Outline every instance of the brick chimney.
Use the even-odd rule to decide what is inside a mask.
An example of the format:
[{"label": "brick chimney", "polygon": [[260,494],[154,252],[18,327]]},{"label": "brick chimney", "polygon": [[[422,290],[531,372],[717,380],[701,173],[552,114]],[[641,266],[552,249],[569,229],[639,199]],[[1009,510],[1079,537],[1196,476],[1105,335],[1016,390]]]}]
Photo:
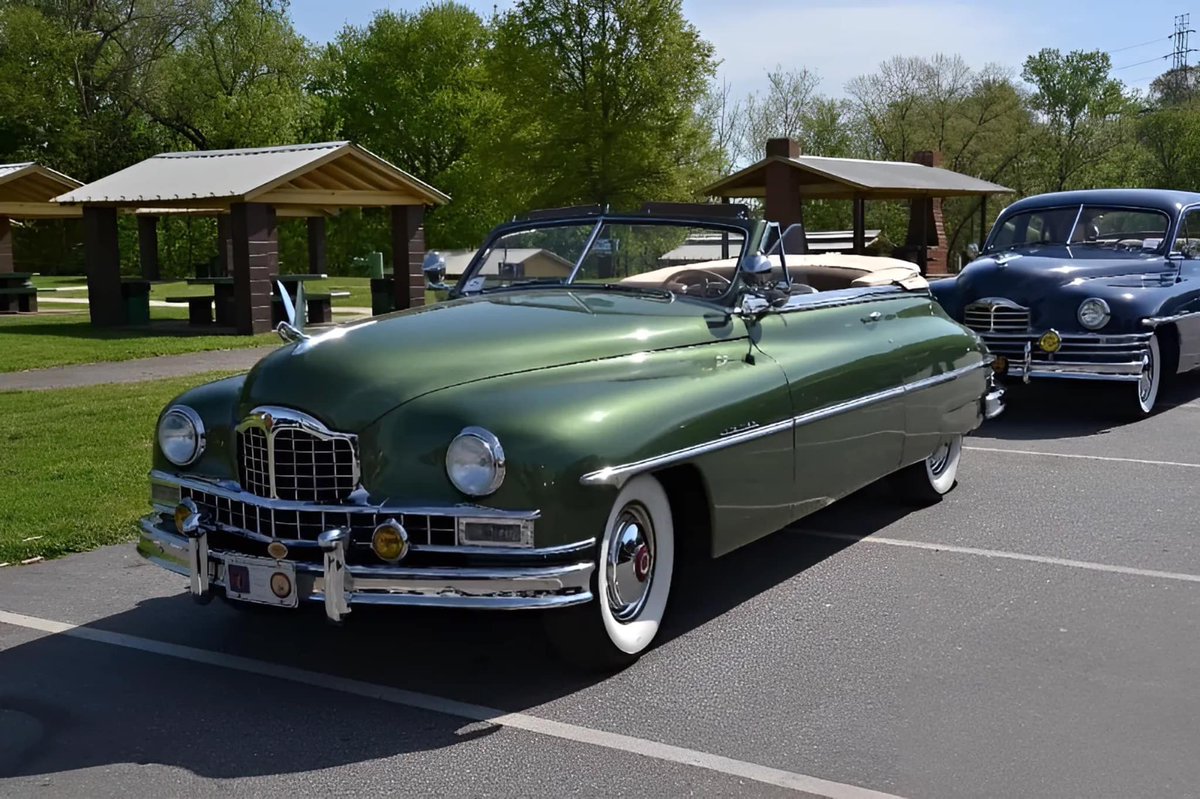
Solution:
[{"label": "brick chimney", "polygon": [[[767,220],[778,222],[785,231],[791,224],[803,222],[800,193],[800,174],[796,169],[781,161],[774,161],[767,164],[764,171],[765,192],[764,201],[764,215]],[[768,160],[773,157],[795,158],[800,155],[800,148],[797,142],[789,138],[773,138],[766,141],[765,156]]]},{"label": "brick chimney", "polygon": [[[907,243],[917,246],[921,245],[921,213],[926,215],[926,230],[928,234],[925,275],[944,275],[949,273],[948,250],[943,215],[942,198],[931,198],[911,200],[909,226]],[[941,167],[943,160],[941,152],[925,150],[914,152],[911,161],[929,167]]]}]

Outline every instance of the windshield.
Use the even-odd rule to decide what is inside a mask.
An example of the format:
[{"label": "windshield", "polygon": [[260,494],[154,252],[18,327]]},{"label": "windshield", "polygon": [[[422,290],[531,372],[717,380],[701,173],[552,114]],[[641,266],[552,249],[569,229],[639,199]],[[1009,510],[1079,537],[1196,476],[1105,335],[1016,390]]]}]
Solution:
[{"label": "windshield", "polygon": [[1034,245],[1068,245],[1074,247],[1098,248],[1119,253],[1134,253],[1159,251],[1162,247],[1170,220],[1165,213],[1152,209],[1113,208],[1100,206],[1077,206],[1037,209],[1014,214],[1006,218],[993,233],[986,252],[992,252]]},{"label": "windshield", "polygon": [[457,289],[464,293],[533,286],[595,285],[617,290],[669,292],[712,299],[723,296],[729,290],[745,243],[745,233],[742,229],[679,223],[594,221],[590,220],[528,228],[507,233],[492,241],[480,258],[462,275]]}]

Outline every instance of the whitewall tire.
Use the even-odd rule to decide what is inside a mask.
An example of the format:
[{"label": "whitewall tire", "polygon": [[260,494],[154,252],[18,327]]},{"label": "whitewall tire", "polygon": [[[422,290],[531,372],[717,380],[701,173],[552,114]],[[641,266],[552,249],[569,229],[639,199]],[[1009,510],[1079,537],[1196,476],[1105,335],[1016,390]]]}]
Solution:
[{"label": "whitewall tire", "polygon": [[963,437],[960,433],[943,437],[930,455],[923,460],[903,469],[895,475],[894,487],[900,499],[909,503],[922,505],[937,502],[955,486],[963,448]]},{"label": "whitewall tire", "polygon": [[552,642],[564,657],[578,664],[594,668],[615,668],[631,663],[650,647],[658,633],[667,609],[675,563],[675,546],[673,522],[668,497],[660,482],[650,475],[641,475],[631,480],[622,488],[613,504],[597,549],[597,567],[594,573],[592,602],[562,611],[550,611],[545,617]]},{"label": "whitewall tire", "polygon": [[1150,338],[1147,358],[1138,382],[1134,385],[1137,416],[1147,416],[1153,411],[1162,381],[1163,363],[1158,334]]}]

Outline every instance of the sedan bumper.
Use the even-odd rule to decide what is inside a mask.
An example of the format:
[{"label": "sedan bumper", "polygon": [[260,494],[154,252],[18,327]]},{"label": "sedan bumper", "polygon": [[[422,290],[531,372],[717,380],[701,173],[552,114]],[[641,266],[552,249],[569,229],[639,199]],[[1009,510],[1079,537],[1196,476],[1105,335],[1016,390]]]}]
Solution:
[{"label": "sedan bumper", "polygon": [[1152,333],[1115,335],[1091,334],[1061,334],[1061,345],[1056,352],[1047,352],[1039,345],[1043,334],[1005,333],[979,333],[991,352],[997,357],[993,367],[998,375],[1019,378],[1024,380],[1048,378],[1135,382],[1140,379],[1149,358],[1149,343]]},{"label": "sedan bumper", "polygon": [[[507,610],[558,607],[591,601],[590,578],[595,566],[590,560],[553,566],[436,567],[410,568],[389,565],[367,566],[346,563],[346,535],[323,535],[319,543],[324,555],[321,563],[292,560],[275,561],[290,574],[294,574],[294,595],[297,600],[323,603],[327,617],[340,622],[354,605],[424,606]],[[229,588],[227,562],[245,558],[241,553],[209,548],[208,533],[201,529],[193,536],[180,535],[159,513],[142,519],[138,553],[161,567],[188,577],[193,595],[204,602],[217,590]]]}]

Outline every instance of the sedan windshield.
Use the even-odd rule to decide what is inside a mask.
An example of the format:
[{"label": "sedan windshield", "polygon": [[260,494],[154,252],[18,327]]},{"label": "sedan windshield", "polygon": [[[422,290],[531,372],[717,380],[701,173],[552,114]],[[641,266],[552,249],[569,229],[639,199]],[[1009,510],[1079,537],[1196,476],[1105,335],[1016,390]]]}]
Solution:
[{"label": "sedan windshield", "polygon": [[461,277],[457,288],[462,294],[518,287],[577,285],[596,285],[615,290],[669,292],[712,299],[723,296],[730,288],[745,241],[745,233],[737,228],[697,226],[683,223],[590,221],[525,228],[505,234],[492,241]]},{"label": "sedan windshield", "polygon": [[988,244],[987,251],[992,252],[1037,245],[1065,245],[1073,247],[1098,248],[1119,253],[1135,253],[1161,250],[1170,220],[1165,213],[1152,209],[1113,208],[1100,206],[1073,206],[1029,210],[1011,215],[1000,224]]}]

